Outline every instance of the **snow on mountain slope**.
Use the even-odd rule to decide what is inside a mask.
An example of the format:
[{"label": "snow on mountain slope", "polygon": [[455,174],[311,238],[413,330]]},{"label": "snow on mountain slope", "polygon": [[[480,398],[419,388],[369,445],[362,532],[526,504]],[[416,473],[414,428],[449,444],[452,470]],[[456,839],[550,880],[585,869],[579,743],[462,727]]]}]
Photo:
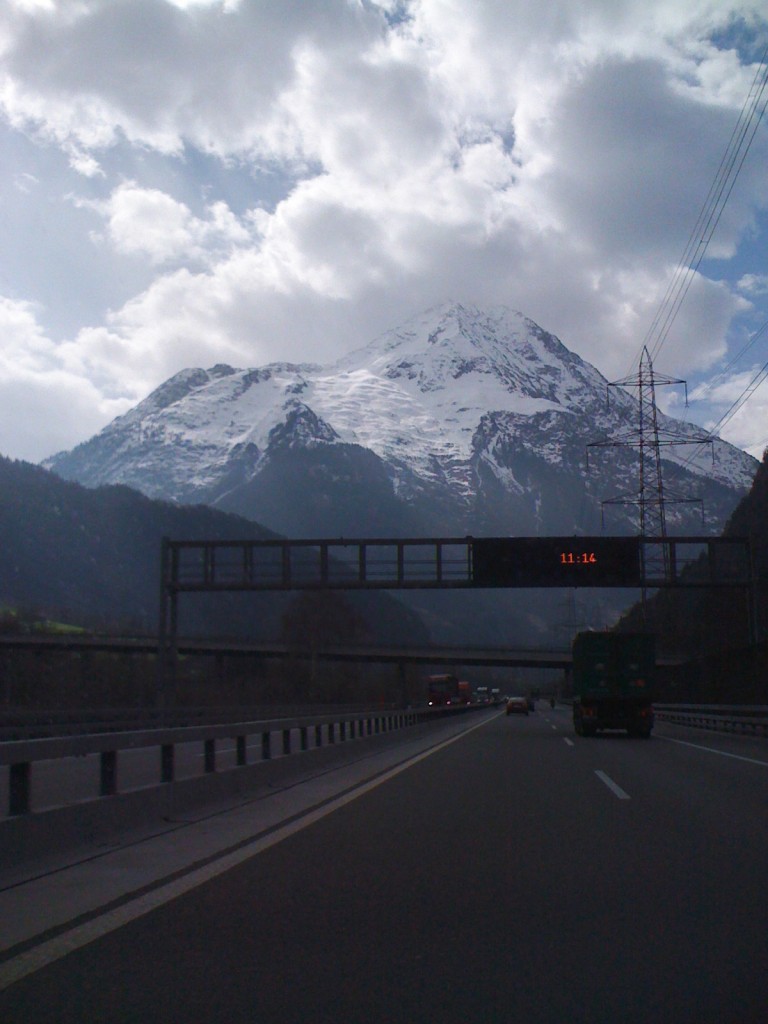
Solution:
[{"label": "snow on mountain slope", "polygon": [[567,408],[581,390],[576,379],[555,361],[562,354],[544,351],[534,325],[520,315],[503,309],[487,315],[452,306],[432,310],[339,361],[331,372],[315,379],[308,399],[321,416],[333,424],[342,438],[368,447],[390,464],[407,466],[418,475],[431,480],[435,475],[435,462],[441,464],[455,484],[465,492],[472,489],[468,469],[475,432],[486,411],[507,408],[526,416],[552,408]]},{"label": "snow on mountain slope", "polygon": [[[153,496],[183,501],[217,502],[254,482],[280,452],[343,448],[354,462],[354,450],[367,449],[382,462],[394,495],[413,502],[423,490],[466,509],[477,501],[482,479],[494,478],[508,493],[536,489],[530,474],[562,469],[572,488],[581,473],[587,443],[634,429],[638,415],[635,397],[615,387],[607,404],[605,378],[523,314],[501,307],[484,312],[472,307],[448,303],[422,313],[330,366],[276,364],[245,370],[222,366],[182,371],[91,440],[48,461],[49,469],[91,485],[109,482],[127,483]],[[733,491],[732,504],[749,487],[758,463],[742,452],[718,441],[716,461],[704,453],[685,471]],[[663,452],[667,461],[682,467],[693,451],[687,446]],[[632,487],[626,454],[613,481]],[[695,433],[694,428],[661,417],[661,423],[674,430]],[[341,470],[338,463],[324,475],[329,488]]]}]

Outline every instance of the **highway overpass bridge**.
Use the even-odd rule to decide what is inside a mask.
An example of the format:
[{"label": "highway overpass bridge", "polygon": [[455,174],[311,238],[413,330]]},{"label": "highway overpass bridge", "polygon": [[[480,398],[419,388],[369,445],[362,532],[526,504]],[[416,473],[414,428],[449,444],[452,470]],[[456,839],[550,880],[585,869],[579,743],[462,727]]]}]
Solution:
[{"label": "highway overpass bridge", "polygon": [[[339,645],[320,648],[310,651],[288,645],[179,637],[176,641],[176,651],[182,655],[277,658],[313,658],[319,660],[363,663],[537,668],[544,669],[567,669],[572,661],[570,649],[512,647],[499,649],[434,646],[427,647]],[[157,638],[88,637],[76,634],[0,636],[0,651],[22,650],[31,652],[60,651],[72,653],[98,652],[128,654],[157,655],[160,648]],[[668,656],[657,659],[658,667],[673,667],[684,663],[683,656]]]}]

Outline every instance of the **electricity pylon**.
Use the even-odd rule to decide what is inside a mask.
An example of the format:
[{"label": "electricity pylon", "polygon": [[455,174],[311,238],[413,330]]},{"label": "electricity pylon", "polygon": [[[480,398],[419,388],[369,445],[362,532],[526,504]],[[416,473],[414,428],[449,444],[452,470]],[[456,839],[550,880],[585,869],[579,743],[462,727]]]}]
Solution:
[{"label": "electricity pylon", "polygon": [[[648,349],[644,346],[637,373],[610,383],[609,387],[633,387],[639,390],[639,426],[612,438],[591,443],[586,448],[633,447],[639,449],[639,488],[636,492],[617,496],[603,501],[603,505],[620,504],[637,506],[639,511],[639,533],[641,537],[662,539],[667,536],[666,509],[667,504],[701,504],[701,499],[665,493],[662,470],[661,450],[664,446],[713,444],[712,439],[706,435],[688,435],[660,427],[656,399],[656,387],[660,385],[685,385],[686,381],[655,373]],[[656,545],[663,560],[662,570],[665,578],[667,573],[667,545]]]}]

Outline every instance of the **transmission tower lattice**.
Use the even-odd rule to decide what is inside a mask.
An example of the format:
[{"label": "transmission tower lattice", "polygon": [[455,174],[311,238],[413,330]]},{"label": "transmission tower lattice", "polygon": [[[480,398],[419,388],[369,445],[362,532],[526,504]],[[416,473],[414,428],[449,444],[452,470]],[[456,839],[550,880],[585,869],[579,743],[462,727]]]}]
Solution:
[{"label": "transmission tower lattice", "polygon": [[656,386],[661,385],[685,385],[686,381],[655,373],[647,346],[643,348],[637,373],[610,383],[608,387],[638,388],[639,397],[639,424],[637,429],[632,429],[611,439],[589,443],[588,448],[633,447],[639,449],[639,490],[633,493],[620,495],[602,502],[603,506],[612,504],[635,505],[639,510],[639,534],[643,537],[665,538],[667,534],[666,521],[666,504],[700,504],[702,499],[669,493],[665,495],[662,472],[661,449],[666,446],[714,444],[710,435],[684,434],[660,426],[656,400]]}]

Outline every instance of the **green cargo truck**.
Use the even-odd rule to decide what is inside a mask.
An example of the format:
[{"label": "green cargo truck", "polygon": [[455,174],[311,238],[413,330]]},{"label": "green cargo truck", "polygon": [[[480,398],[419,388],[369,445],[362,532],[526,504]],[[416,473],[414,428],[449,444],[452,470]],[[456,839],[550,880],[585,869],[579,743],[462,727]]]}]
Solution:
[{"label": "green cargo truck", "polygon": [[652,688],[655,663],[655,638],[652,634],[601,632],[581,632],[575,637],[573,645],[573,682],[574,694],[573,711],[574,727],[577,735],[592,736],[601,730],[625,729],[630,736],[649,737],[653,727]]}]

